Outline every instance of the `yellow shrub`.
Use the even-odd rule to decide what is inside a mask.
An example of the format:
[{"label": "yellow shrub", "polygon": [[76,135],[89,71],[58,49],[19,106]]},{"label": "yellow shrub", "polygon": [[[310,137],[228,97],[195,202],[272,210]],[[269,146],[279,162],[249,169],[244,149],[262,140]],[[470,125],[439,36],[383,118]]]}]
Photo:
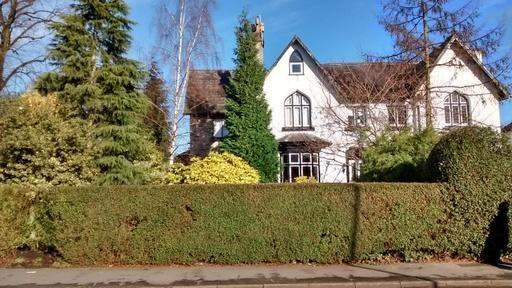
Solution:
[{"label": "yellow shrub", "polygon": [[186,171],[188,170],[188,167],[181,163],[174,163],[170,168],[168,173],[166,175],[165,180],[166,184],[183,184]]},{"label": "yellow shrub", "polygon": [[222,153],[212,152],[205,159],[194,158],[189,166],[182,170],[183,174],[183,182],[189,184],[243,184],[258,183],[260,179],[259,173],[241,158],[229,153]]},{"label": "yellow shrub", "polygon": [[295,180],[296,183],[317,183],[317,182],[316,178],[312,177],[302,176],[298,177],[296,177]]}]

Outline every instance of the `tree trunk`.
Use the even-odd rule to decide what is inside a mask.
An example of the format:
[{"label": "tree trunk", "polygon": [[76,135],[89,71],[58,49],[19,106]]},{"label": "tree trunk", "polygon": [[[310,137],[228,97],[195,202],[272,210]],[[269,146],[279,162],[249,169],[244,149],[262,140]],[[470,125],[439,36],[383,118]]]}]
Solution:
[{"label": "tree trunk", "polygon": [[185,4],[186,0],[180,0],[179,9],[179,26],[177,50],[177,56],[174,79],[173,100],[173,108],[170,128],[169,157],[169,163],[170,165],[174,164],[177,143],[179,115],[181,103],[181,86],[180,84],[182,80],[182,58],[184,38],[186,9]]},{"label": "tree trunk", "polygon": [[426,2],[422,0],[421,4],[422,10],[423,38],[423,50],[424,56],[423,56],[425,64],[425,80],[424,84],[425,88],[425,102],[426,128],[432,128],[433,126],[432,104],[431,97],[431,82],[430,75],[431,69],[430,65],[429,36],[429,29],[427,21],[427,17],[428,9]]}]

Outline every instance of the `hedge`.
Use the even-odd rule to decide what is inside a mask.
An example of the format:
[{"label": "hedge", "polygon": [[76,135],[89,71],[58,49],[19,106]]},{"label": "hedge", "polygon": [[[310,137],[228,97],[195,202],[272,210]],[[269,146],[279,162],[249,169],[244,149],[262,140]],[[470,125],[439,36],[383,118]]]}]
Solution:
[{"label": "hedge", "polygon": [[[241,263],[286,263],[294,261],[328,263],[356,260],[373,259],[390,254],[414,260],[423,255],[447,252],[443,223],[445,215],[444,195],[448,189],[443,184],[299,184],[277,185],[178,185],[162,187],[138,186],[59,188],[40,194],[38,221],[45,231],[39,246],[51,246],[69,263],[80,265],[125,264],[167,264],[204,262],[228,264]],[[6,192],[5,188],[0,190],[0,196]]]},{"label": "hedge", "polygon": [[[457,129],[443,136],[433,149],[427,161],[428,169],[432,181],[440,181],[448,183],[453,188],[453,192],[448,195],[447,206],[450,210],[450,221],[447,225],[447,233],[458,235],[449,239],[451,246],[458,247],[461,254],[466,255],[478,255],[484,258],[489,257],[484,250],[498,245],[498,242],[512,242],[512,235],[506,231],[508,226],[508,208],[509,202],[512,198],[512,145],[507,137],[489,128],[473,126]],[[490,222],[502,221],[500,231],[491,231]],[[494,237],[510,239],[504,240],[486,244],[486,240]],[[506,247],[495,248],[503,254],[509,253]],[[496,256],[492,256],[493,262],[497,261]],[[501,219],[495,217],[500,213]]]},{"label": "hedge", "polygon": [[36,193],[21,187],[13,186],[0,186],[0,258],[4,259],[14,255],[16,249],[25,245],[28,245],[31,238],[30,232],[36,230],[34,219],[35,214],[33,210]]}]

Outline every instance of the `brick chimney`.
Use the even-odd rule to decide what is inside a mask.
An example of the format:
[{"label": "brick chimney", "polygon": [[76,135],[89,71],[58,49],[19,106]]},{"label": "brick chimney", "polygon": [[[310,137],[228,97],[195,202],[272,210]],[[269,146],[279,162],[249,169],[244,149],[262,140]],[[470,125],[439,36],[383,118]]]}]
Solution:
[{"label": "brick chimney", "polygon": [[264,50],[264,23],[262,22],[260,16],[256,17],[255,24],[252,25],[252,29],[256,36],[258,53],[258,57],[261,63],[263,64]]}]

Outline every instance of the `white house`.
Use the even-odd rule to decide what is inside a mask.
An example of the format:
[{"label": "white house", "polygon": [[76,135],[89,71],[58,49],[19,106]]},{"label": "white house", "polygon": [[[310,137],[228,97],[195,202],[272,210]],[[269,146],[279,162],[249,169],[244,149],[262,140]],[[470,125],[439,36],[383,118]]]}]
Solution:
[{"label": "white house", "polygon": [[[423,63],[347,63],[320,64],[297,35],[290,42],[268,70],[264,85],[264,92],[272,113],[272,131],[278,141],[283,170],[280,176],[282,182],[291,182],[296,176],[312,176],[323,182],[350,182],[357,178],[360,164],[361,136],[373,137],[385,129],[401,129],[405,127],[420,129],[426,125],[424,94],[421,80],[424,75]],[[430,74],[432,86],[431,96],[433,127],[441,132],[464,125],[482,125],[491,127],[499,131],[500,127],[499,101],[508,97],[506,90],[496,81],[483,65],[478,54],[469,50],[453,35],[431,54],[434,66]],[[225,92],[224,87],[229,76],[229,70],[195,70],[190,73],[187,91],[186,114],[190,115],[190,154],[202,156],[217,147],[219,139],[226,136],[228,132],[223,125]],[[260,44],[263,49],[263,23],[257,22],[254,30],[259,33]]]}]

